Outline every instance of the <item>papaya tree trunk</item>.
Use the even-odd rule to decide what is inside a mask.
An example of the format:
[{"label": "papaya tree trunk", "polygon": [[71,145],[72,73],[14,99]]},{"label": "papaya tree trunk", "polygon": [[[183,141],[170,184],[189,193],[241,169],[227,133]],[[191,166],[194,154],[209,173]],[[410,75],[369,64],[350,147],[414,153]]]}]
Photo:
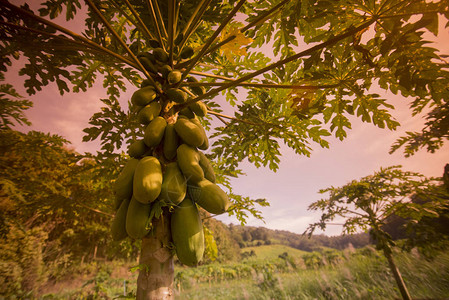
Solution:
[{"label": "papaya tree trunk", "polygon": [[387,248],[384,248],[384,254],[388,261],[391,270],[393,274],[402,297],[405,300],[411,300],[411,297],[404,282],[401,274],[395,263],[393,258],[391,249]]},{"label": "papaya tree trunk", "polygon": [[174,275],[174,266],[173,257],[167,246],[171,243],[170,221],[170,214],[165,210],[160,218],[154,220],[154,230],[146,237],[142,239],[141,253],[139,263],[141,266],[137,282],[137,287],[136,300],[170,300],[174,299],[173,287]]}]

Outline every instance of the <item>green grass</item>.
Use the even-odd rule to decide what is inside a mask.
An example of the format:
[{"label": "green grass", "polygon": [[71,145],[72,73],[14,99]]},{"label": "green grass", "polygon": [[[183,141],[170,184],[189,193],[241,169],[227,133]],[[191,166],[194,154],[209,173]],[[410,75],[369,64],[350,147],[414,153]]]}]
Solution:
[{"label": "green grass", "polygon": [[[295,263],[301,260],[293,255],[301,253],[278,245],[261,246],[259,250],[260,257],[236,263],[203,265],[196,268],[175,267],[175,300],[199,299],[215,299],[219,300],[246,299],[262,300],[321,299],[399,299],[400,295],[385,258],[376,251],[367,249],[354,252],[349,251],[339,252],[341,259],[333,263],[319,264],[313,267],[308,267],[303,263]],[[449,299],[449,253],[443,252],[431,261],[425,260],[415,253],[398,253],[394,256],[413,299]],[[48,294],[44,299],[113,299],[123,294],[123,280],[128,279],[128,292],[136,289],[136,273],[122,271],[116,274],[117,265],[112,265],[115,272],[109,272],[110,268],[103,266],[103,270],[84,280],[85,285],[66,289],[58,293]],[[278,257],[280,251],[290,253],[283,259]]]},{"label": "green grass", "polygon": [[[289,246],[276,244],[277,245],[265,245],[253,247],[249,247],[243,248],[241,250],[242,254],[244,252],[249,252],[254,251],[256,255],[255,259],[269,259],[276,258],[280,255],[286,252],[290,256],[296,257],[300,257],[305,254],[307,253],[307,252],[290,247]],[[252,259],[255,257],[251,257]]]}]

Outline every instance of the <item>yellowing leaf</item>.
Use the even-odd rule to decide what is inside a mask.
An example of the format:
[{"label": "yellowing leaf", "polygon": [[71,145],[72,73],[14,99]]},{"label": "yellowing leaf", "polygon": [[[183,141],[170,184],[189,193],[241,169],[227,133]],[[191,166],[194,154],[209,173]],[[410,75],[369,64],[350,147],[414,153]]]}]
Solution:
[{"label": "yellowing leaf", "polygon": [[221,46],[220,50],[221,54],[225,55],[229,61],[234,62],[234,56],[242,56],[248,54],[244,47],[252,43],[252,39],[245,36],[239,29],[239,24],[234,23],[224,29],[220,37],[220,41],[223,41],[230,37],[235,37],[234,39],[222,46]]}]

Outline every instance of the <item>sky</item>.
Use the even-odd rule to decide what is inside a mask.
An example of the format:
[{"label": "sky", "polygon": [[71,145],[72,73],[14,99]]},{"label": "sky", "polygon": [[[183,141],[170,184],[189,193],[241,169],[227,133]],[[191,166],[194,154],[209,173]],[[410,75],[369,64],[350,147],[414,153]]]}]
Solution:
[{"label": "sky", "polygon": [[[427,176],[442,176],[444,164],[449,163],[449,143],[432,155],[424,150],[409,158],[404,157],[401,149],[392,155],[387,153],[397,137],[404,136],[406,131],[420,131],[425,121],[420,117],[412,118],[408,106],[410,100],[381,91],[377,91],[396,107],[392,114],[402,126],[395,131],[376,128],[372,124],[364,123],[357,119],[351,119],[352,129],[348,131],[348,136],[343,142],[329,137],[330,148],[325,150],[316,145],[310,157],[299,156],[285,146],[281,147],[282,156],[279,170],[275,173],[267,168],[256,168],[245,161],[241,166],[246,175],[232,180],[234,192],[253,198],[265,198],[270,203],[269,207],[261,208],[264,222],[249,217],[247,225],[262,226],[272,229],[286,230],[297,233],[303,233],[308,224],[319,220],[320,213],[312,213],[306,209],[311,203],[325,196],[318,193],[318,190],[332,186],[337,187],[371,174],[383,167],[394,165],[402,165],[404,170],[419,172]],[[22,62],[18,62],[5,74],[6,82],[12,84],[20,94],[33,101],[34,107],[25,113],[33,125],[28,128],[19,128],[23,131],[36,130],[60,135],[72,142],[71,146],[78,152],[95,152],[99,147],[99,142],[82,143],[83,128],[87,127],[90,116],[99,110],[102,105],[99,99],[108,97],[100,81],[85,93],[60,95],[55,85],[44,87],[42,91],[33,96],[27,96],[23,86],[24,78],[17,75]],[[446,30],[436,46],[443,52],[449,53],[449,35]],[[328,235],[340,235],[341,226],[330,226],[324,233]],[[121,103],[126,103],[134,91],[135,87],[129,86],[128,91],[121,96]],[[216,218],[226,223],[239,223],[236,219],[223,215]],[[216,98],[217,102],[225,102],[223,98]]]}]

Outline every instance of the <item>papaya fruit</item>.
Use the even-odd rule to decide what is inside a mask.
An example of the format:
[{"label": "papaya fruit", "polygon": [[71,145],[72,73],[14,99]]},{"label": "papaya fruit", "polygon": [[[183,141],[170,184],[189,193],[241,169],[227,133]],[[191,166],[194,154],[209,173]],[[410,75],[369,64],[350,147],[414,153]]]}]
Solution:
[{"label": "papaya fruit", "polygon": [[199,155],[199,164],[202,169],[203,170],[205,179],[206,179],[214,183],[216,182],[216,179],[214,170],[209,160],[206,156],[205,154],[200,151],[198,151]]},{"label": "papaya fruit", "polygon": [[119,175],[116,180],[113,187],[113,191],[115,198],[114,204],[114,208],[117,210],[120,206],[123,200],[131,198],[133,191],[133,179],[136,167],[140,160],[132,158],[127,162]]},{"label": "papaya fruit", "polygon": [[155,118],[154,118],[147,126],[144,133],[144,140],[145,144],[149,147],[153,147],[158,145],[162,140],[167,124],[166,120],[163,117],[159,116]]},{"label": "papaya fruit", "polygon": [[185,144],[195,147],[201,146],[204,142],[204,135],[199,127],[188,118],[178,118],[178,119],[174,126],[176,132]]},{"label": "papaya fruit", "polygon": [[166,165],[166,169],[163,175],[163,180],[161,188],[161,192],[159,196],[159,201],[165,201],[172,204],[177,205],[182,202],[186,195],[187,187],[186,180],[178,166],[179,165],[175,162]]},{"label": "papaya fruit", "polygon": [[187,59],[193,56],[194,52],[194,50],[193,48],[189,46],[185,46],[181,51],[180,56],[183,59]]},{"label": "papaya fruit", "polygon": [[170,88],[165,91],[165,92],[169,100],[178,103],[184,103],[187,99],[187,94],[183,91],[179,89],[175,88]]},{"label": "papaya fruit", "polygon": [[181,31],[176,37],[174,41],[174,45],[179,46],[182,41],[184,37],[184,35]]},{"label": "papaya fruit", "polygon": [[180,262],[188,266],[196,266],[203,258],[205,248],[204,241],[204,235],[202,222],[196,205],[189,198],[185,198],[174,210],[171,219],[171,231],[173,242],[177,256]]},{"label": "papaya fruit", "polygon": [[162,171],[160,163],[158,159],[152,156],[146,156],[139,161],[136,168],[134,173],[133,184],[133,198],[142,203],[145,204],[152,202],[157,199],[160,193],[163,178]]},{"label": "papaya fruit", "polygon": [[198,101],[193,103],[188,107],[198,116],[201,117],[203,117],[207,115],[207,107],[205,103],[201,101]]},{"label": "papaya fruit", "polygon": [[185,116],[186,117],[190,119],[194,118],[195,116],[195,115],[192,110],[188,107],[183,108],[180,112],[179,110],[179,115]]},{"label": "papaya fruit", "polygon": [[[193,86],[189,87],[195,94],[199,96],[205,94],[206,92],[206,90],[204,86]],[[187,82],[191,82],[198,83],[199,81],[194,77],[189,76],[189,77],[186,78]]]},{"label": "papaya fruit", "polygon": [[140,202],[134,197],[132,197],[129,203],[126,218],[126,224],[125,226],[127,234],[132,238],[136,239],[140,239],[144,237],[148,234],[150,230],[148,222],[149,222],[149,217],[151,208],[151,204],[144,204]]},{"label": "papaya fruit", "polygon": [[137,115],[138,120],[140,124],[149,124],[154,118],[158,116],[161,111],[161,106],[159,102],[155,101],[154,101],[149,104],[140,110],[138,114]]},{"label": "papaya fruit", "polygon": [[153,50],[153,54],[155,59],[160,62],[164,64],[166,64],[168,61],[169,57],[167,53],[161,48],[156,48],[154,49]]},{"label": "papaya fruit", "polygon": [[132,104],[140,106],[145,106],[155,99],[157,95],[156,92],[152,86],[148,86],[141,88],[134,92],[131,98],[131,100]]},{"label": "papaya fruit", "polygon": [[203,138],[203,143],[197,147],[200,148],[198,149],[205,150],[209,148],[209,141],[206,132],[204,128],[200,122],[197,118],[194,118],[190,119],[190,121],[195,124],[198,128]]},{"label": "papaya fruit", "polygon": [[118,241],[122,240],[128,236],[126,229],[126,218],[129,204],[131,199],[125,199],[121,204],[118,210],[115,215],[111,225],[111,231],[112,237],[114,241]]},{"label": "papaya fruit", "polygon": [[160,42],[159,41],[154,39],[150,39],[148,42],[151,48],[160,48],[161,46]]},{"label": "papaya fruit", "polygon": [[147,79],[145,79],[141,82],[140,87],[141,88],[148,86],[151,86],[151,82]]},{"label": "papaya fruit", "polygon": [[194,148],[186,144],[183,144],[178,147],[177,152],[177,162],[179,167],[186,178],[190,183],[196,183],[204,179],[204,172],[199,164],[200,157],[198,151]]},{"label": "papaya fruit", "polygon": [[164,78],[167,78],[169,74],[172,70],[172,68],[168,65],[164,65],[162,66],[158,69],[160,73],[161,73]]},{"label": "papaya fruit", "polygon": [[178,70],[173,70],[168,74],[167,79],[169,84],[175,84],[181,81],[182,75],[182,73]]},{"label": "papaya fruit", "polygon": [[143,156],[149,149],[146,145],[143,140],[135,140],[128,148],[128,155],[134,158],[139,158]]},{"label": "papaya fruit", "polygon": [[174,124],[168,124],[165,129],[164,139],[163,146],[163,152],[166,159],[170,160],[175,159],[178,146],[178,137],[176,133],[174,128]]},{"label": "papaya fruit", "polygon": [[157,74],[158,70],[156,66],[153,64],[149,58],[145,56],[141,56],[140,58],[139,56],[139,60],[144,68],[149,72],[155,74]]},{"label": "papaya fruit", "polygon": [[205,179],[195,184],[201,190],[194,194],[195,198],[194,201],[200,206],[210,213],[213,214],[221,214],[227,211],[231,204],[227,195],[219,186],[206,179]]}]

